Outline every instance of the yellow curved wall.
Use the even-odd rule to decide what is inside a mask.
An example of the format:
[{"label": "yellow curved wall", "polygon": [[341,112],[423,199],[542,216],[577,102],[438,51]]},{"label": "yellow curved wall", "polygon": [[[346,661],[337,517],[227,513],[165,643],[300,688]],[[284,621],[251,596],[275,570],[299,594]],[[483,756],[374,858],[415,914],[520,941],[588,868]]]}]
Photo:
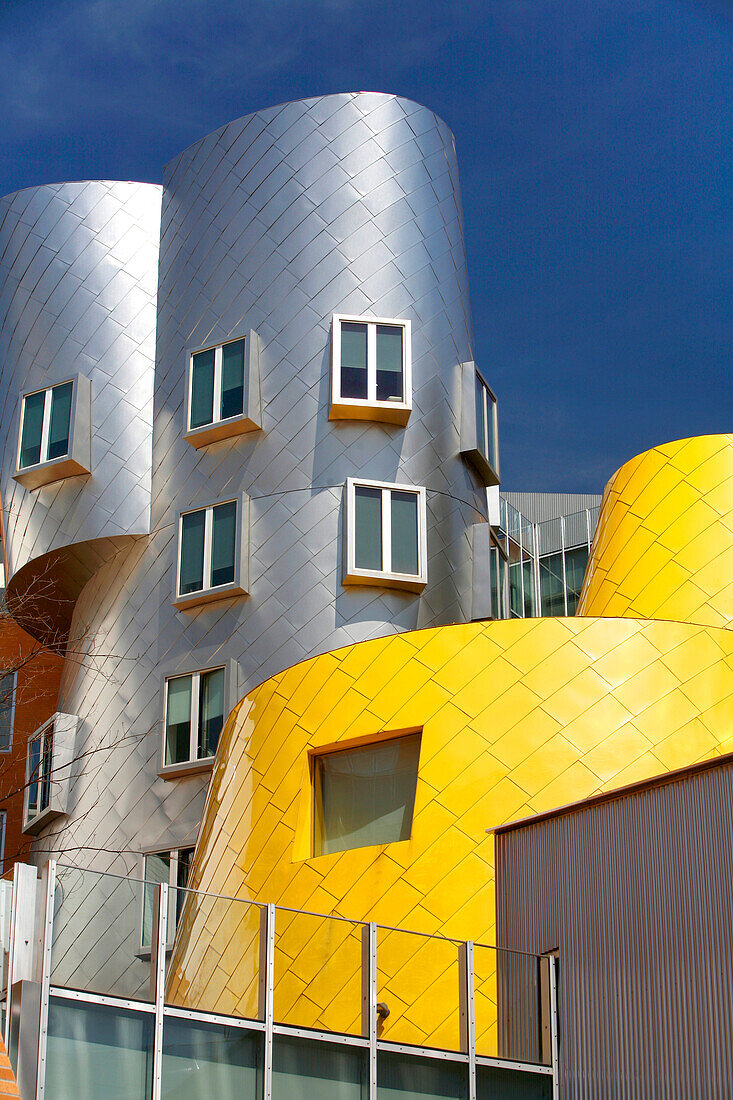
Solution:
[{"label": "yellow curved wall", "polygon": [[632,459],[618,470],[606,487],[588,569],[576,614],[657,618],[729,627],[733,621],[733,435],[719,435],[683,439],[659,446]]}]

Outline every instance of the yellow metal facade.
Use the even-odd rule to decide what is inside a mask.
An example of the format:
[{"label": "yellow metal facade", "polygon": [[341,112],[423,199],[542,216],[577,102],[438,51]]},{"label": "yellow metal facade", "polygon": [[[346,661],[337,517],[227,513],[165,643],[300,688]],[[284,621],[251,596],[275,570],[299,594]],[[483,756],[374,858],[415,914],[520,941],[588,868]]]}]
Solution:
[{"label": "yellow metal facade", "polygon": [[[733,536],[733,441],[728,436],[670,444],[624,465],[606,490],[596,545],[584,588],[582,617],[490,622],[450,626],[369,641],[310,659],[263,683],[238,704],[222,735],[198,844],[192,886],[199,890],[491,944],[494,930],[493,841],[489,828],[733,750],[733,632],[728,629]],[[423,730],[412,835],[407,841],[313,857],[311,752],[318,749],[410,730]],[[275,1017],[302,1026],[359,1030],[358,926],[293,914],[279,921],[276,945]],[[215,1011],[256,1012],[257,912],[244,904],[237,915],[212,898],[185,908],[170,971],[169,996],[176,1003]],[[380,932],[380,998],[391,1006],[381,1034],[396,1041],[451,1047],[457,1046],[457,955],[451,946],[397,932]],[[487,947],[476,956],[479,1053],[495,1054],[495,959]],[[712,532],[713,549],[705,552],[701,514]],[[635,542],[634,556],[625,556],[622,538]],[[637,617],[646,599],[656,617]],[[601,603],[614,617],[587,614]]]}]

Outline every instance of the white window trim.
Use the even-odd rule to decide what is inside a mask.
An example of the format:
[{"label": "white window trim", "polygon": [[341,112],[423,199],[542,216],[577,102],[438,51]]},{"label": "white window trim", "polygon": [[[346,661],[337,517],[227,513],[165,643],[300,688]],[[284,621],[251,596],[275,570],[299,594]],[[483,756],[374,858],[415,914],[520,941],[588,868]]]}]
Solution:
[{"label": "white window trim", "polygon": [[[165,678],[163,697],[164,703],[163,726],[162,766],[159,774],[163,777],[172,777],[191,774],[212,769],[215,757],[211,756],[198,758],[195,754],[198,746],[198,733],[200,689],[200,678],[210,672],[221,670],[224,674],[223,707],[224,705],[223,726],[228,718],[227,704],[229,671],[226,664],[185,672],[175,673]],[[191,699],[189,756],[187,760],[174,763],[166,763],[167,720],[168,700],[168,684],[173,680],[191,677]]]},{"label": "white window trim", "polygon": [[0,668],[0,679],[7,675],[12,675],[13,679],[13,685],[11,691],[10,714],[10,731],[9,742],[7,748],[0,747],[0,754],[12,752],[14,736],[14,726],[16,709],[17,693],[17,671],[9,671],[7,672]]},{"label": "white window trim", "polygon": [[[411,320],[334,314],[332,318],[331,350],[332,370],[332,398],[329,419],[360,419],[380,421],[405,425],[408,421],[412,406]],[[403,398],[402,402],[385,400],[378,401],[376,397],[376,331],[378,324],[403,328]],[[367,399],[341,397],[341,322],[367,324]]]},{"label": "white window trim", "polygon": [[[186,349],[186,389],[184,438],[196,449],[214,442],[261,429],[262,425],[259,361],[259,336],[252,329],[238,335],[231,335],[220,343],[213,343]],[[244,339],[243,391],[243,412],[232,417],[222,418],[218,415],[221,405],[221,383],[223,347]],[[194,355],[211,350],[215,351],[213,407],[214,418],[210,423],[191,428],[193,364]]]},{"label": "white window trim", "polygon": [[[173,602],[176,607],[183,609],[229,597],[247,595],[249,586],[249,531],[250,499],[245,493],[237,497],[227,498],[183,510],[178,515],[175,577]],[[211,574],[213,508],[226,503],[236,503],[234,562],[234,580],[218,586],[205,585]],[[180,578],[183,516],[201,511],[205,511],[204,542],[204,588],[190,593],[180,594]]]},{"label": "white window trim", "polygon": [[[387,483],[373,480],[348,478],[346,484],[346,527],[344,584],[358,584],[397,588],[419,592],[427,583],[427,509],[426,488],[407,484]],[[382,553],[383,570],[368,570],[356,567],[355,492],[357,485],[381,490]],[[418,530],[417,534],[418,568],[417,574],[394,573],[391,568],[391,510],[390,503],[392,490],[417,495],[417,510]]]},{"label": "white window trim", "polygon": [[[91,382],[84,375],[76,374],[59,380],[46,387],[41,387],[21,395],[16,456],[16,469],[13,478],[28,489],[36,489],[43,485],[69,477],[91,473]],[[37,393],[44,393],[44,409],[41,442],[41,457],[47,451],[50,426],[51,404],[51,390],[72,382],[72,395],[69,425],[69,442],[66,454],[52,459],[41,459],[38,463],[20,468],[20,461],[24,416],[26,399]]]},{"label": "white window trim", "polygon": [[169,897],[169,919],[166,940],[166,949],[172,948],[177,928],[177,922],[173,922],[172,936],[168,938],[171,923],[170,918],[171,905],[175,906],[177,883],[177,877],[180,852],[186,850],[195,851],[195,844],[182,845],[174,849],[152,849],[141,853],[140,862],[140,877],[143,883],[140,902],[140,952],[145,958],[151,954],[152,945],[143,943],[145,903],[145,887],[152,884],[145,879],[145,864],[147,856],[164,855],[169,856],[169,868],[168,885],[172,893]]}]

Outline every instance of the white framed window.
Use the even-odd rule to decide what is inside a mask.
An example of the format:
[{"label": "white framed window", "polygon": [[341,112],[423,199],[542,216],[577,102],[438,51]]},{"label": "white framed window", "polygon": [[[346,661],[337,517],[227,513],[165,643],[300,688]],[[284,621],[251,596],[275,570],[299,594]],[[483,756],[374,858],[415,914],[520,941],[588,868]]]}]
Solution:
[{"label": "white framed window", "polygon": [[23,832],[38,833],[53,819],[66,813],[70,770],[73,760],[73,752],[78,721],[78,716],[57,712],[29,736],[26,752],[26,779],[23,818]]},{"label": "white framed window", "polygon": [[226,667],[219,667],[166,678],[165,688],[164,740],[163,751],[163,769],[178,769],[187,764],[212,764],[226,715]]},{"label": "white framed window", "polygon": [[185,607],[229,596],[246,595],[248,582],[248,546],[249,498],[244,495],[236,499],[216,503],[180,513],[178,523],[178,547],[174,603],[179,607]]},{"label": "white framed window", "polygon": [[28,488],[32,489],[62,478],[90,472],[90,402],[91,388],[89,380],[80,374],[59,383],[24,395],[21,402],[20,425],[15,479]]},{"label": "white framed window", "polygon": [[167,946],[172,946],[176,929],[185,898],[185,893],[195,848],[190,847],[143,854],[142,874],[143,878],[141,928],[141,949],[148,952],[151,948],[154,922],[155,886],[164,883],[170,887],[166,941]]},{"label": "white framed window", "polygon": [[17,674],[13,672],[3,673],[0,669],[0,752],[9,752],[12,748],[17,680]]},{"label": "white framed window", "polygon": [[365,846],[380,845],[410,839],[417,783],[421,732],[399,736],[387,736],[379,741],[316,754],[312,759],[314,817],[313,854],[317,856]]},{"label": "white framed window", "polygon": [[412,389],[411,325],[409,320],[349,316],[336,314],[332,318],[332,392],[331,419],[364,419],[406,424],[411,411]]},{"label": "white framed window", "polygon": [[52,718],[29,738],[27,750],[26,799],[25,818],[26,827],[30,825],[51,807],[51,787],[53,770],[54,730],[54,723]]},{"label": "white framed window", "polygon": [[259,380],[259,341],[256,333],[251,331],[246,335],[226,342],[188,351],[186,418],[186,439],[196,447],[261,428]]},{"label": "white framed window", "polygon": [[350,479],[346,487],[346,557],[344,583],[370,584],[418,591],[427,583],[427,526],[426,491],[423,487]]}]

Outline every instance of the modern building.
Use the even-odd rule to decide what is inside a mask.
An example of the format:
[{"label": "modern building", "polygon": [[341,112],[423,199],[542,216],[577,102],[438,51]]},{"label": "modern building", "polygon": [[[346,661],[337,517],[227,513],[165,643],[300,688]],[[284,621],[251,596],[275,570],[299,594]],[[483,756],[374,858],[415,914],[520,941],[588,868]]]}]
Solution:
[{"label": "modern building", "polygon": [[0,473],[11,613],[37,640],[66,652],[54,714],[29,740],[23,828],[34,836],[31,868],[16,867],[7,964],[11,997],[5,1032],[21,1087],[41,1098],[98,1095],[101,1066],[115,1065],[114,1088],[135,1100],[172,1094],[358,1098],[556,1096],[576,1072],[558,1059],[554,941],[510,942],[495,879],[495,829],[733,751],[726,700],[733,695],[733,438],[723,436],[673,442],[630,460],[598,497],[500,493],[496,400],[484,367],[475,361],[456,155],[451,131],[428,109],[394,96],[361,93],[305,100],[251,114],[202,139],[165,168],[162,185],[98,182],[34,187],[0,201]]}]

